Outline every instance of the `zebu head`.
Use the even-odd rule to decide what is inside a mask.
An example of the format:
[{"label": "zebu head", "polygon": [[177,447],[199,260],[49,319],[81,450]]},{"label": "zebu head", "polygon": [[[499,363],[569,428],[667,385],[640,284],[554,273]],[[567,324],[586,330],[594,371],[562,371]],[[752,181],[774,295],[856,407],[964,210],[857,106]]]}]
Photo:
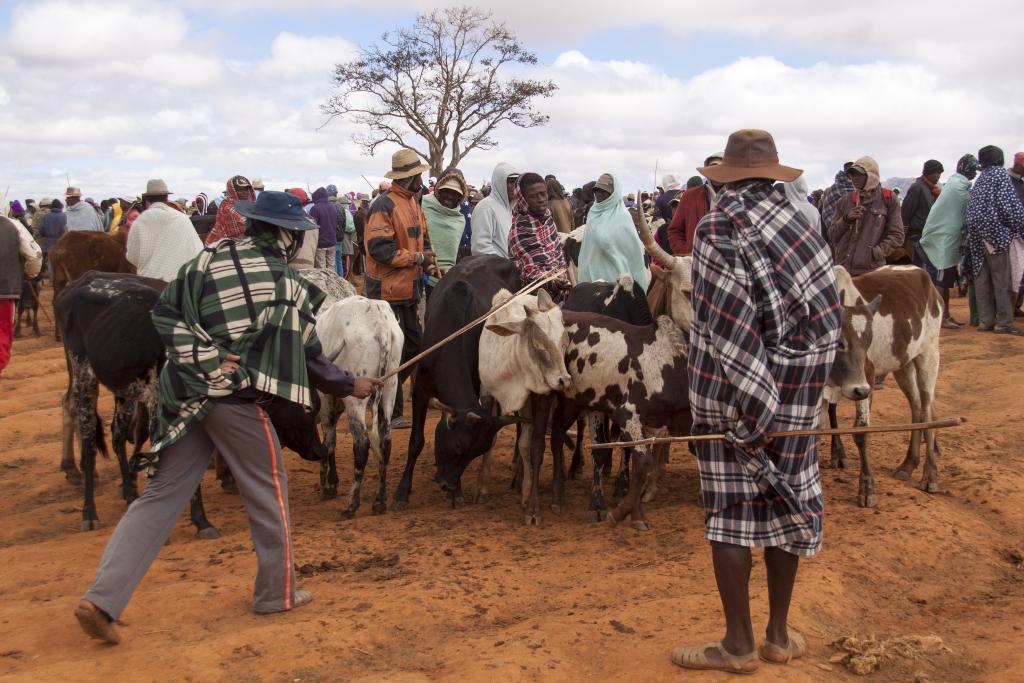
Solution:
[{"label": "zebu head", "polygon": [[668,293],[667,304],[664,310],[651,310],[654,316],[665,314],[669,315],[681,330],[689,336],[691,330],[693,313],[691,300],[692,294],[692,256],[674,256],[665,251],[654,239],[644,213],[641,209],[637,214],[637,221],[639,234],[647,252],[658,263],[652,263],[651,268],[652,275],[663,283]]},{"label": "zebu head", "polygon": [[[515,382],[528,393],[543,394],[566,389],[571,380],[564,361],[564,355],[569,343],[561,312],[546,291],[541,289],[536,297],[521,297],[521,304],[515,303],[490,318],[481,337],[481,349],[480,362],[506,365]],[[489,353],[487,333],[512,339],[511,354],[507,344],[496,345],[502,350],[499,358]],[[493,299],[493,306],[502,303],[511,295],[503,289]],[[501,396],[496,394],[504,410],[517,410],[519,405],[508,406]]]},{"label": "zebu head", "polygon": [[441,409],[442,415],[436,426],[434,445],[436,473],[435,480],[443,490],[454,490],[465,470],[472,461],[486,452],[492,447],[497,434],[503,427],[517,423],[528,423],[529,420],[512,415],[499,416],[494,414],[494,398],[484,397],[479,408],[467,410],[457,410],[433,401]]},{"label": "zebu head", "polygon": [[867,352],[872,342],[872,320],[881,303],[880,295],[868,304],[859,303],[843,307],[843,312],[840,345],[827,381],[829,387],[841,390],[844,397],[853,400],[862,400],[870,397],[874,375],[874,369]]}]

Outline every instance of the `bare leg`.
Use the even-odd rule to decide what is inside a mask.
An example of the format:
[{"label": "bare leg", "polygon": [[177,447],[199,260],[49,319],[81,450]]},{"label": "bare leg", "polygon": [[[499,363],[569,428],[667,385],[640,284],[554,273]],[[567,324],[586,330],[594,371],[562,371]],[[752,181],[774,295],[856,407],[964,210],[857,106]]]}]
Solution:
[{"label": "bare leg", "polygon": [[766,639],[781,647],[786,647],[790,641],[787,628],[788,613],[799,562],[799,556],[787,552],[779,548],[766,547],[764,556],[767,573],[770,613],[766,634]]},{"label": "bare leg", "polygon": [[[723,648],[732,655],[744,655],[754,651],[755,645],[749,607],[749,581],[751,570],[751,552],[749,548],[728,544],[711,542],[716,582],[721,599],[726,623],[726,632],[722,642]],[[721,660],[718,651],[709,649],[705,654],[712,662]]]}]

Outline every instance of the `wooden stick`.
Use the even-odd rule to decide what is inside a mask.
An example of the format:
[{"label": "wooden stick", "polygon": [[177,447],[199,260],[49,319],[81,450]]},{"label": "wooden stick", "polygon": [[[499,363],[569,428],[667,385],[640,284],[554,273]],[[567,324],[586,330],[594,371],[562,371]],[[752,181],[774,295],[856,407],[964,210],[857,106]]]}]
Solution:
[{"label": "wooden stick", "polygon": [[[765,435],[771,439],[797,436],[824,436],[915,431],[946,428],[960,426],[967,422],[965,417],[954,418],[923,423],[911,423],[831,429],[810,429],[774,432],[770,432]],[[620,448],[667,443],[680,443],[685,442],[725,440],[726,436],[722,434],[708,434],[704,435],[673,437],[655,437],[627,442],[603,443],[590,445],[589,450],[604,448]]]},{"label": "wooden stick", "polygon": [[521,296],[531,293],[551,281],[561,276],[566,272],[564,268],[554,272],[542,279],[536,281],[517,292],[508,300],[492,309],[475,320],[465,325],[461,328],[381,377],[380,382],[400,373],[437,349],[455,339],[474,327],[484,322],[491,316],[509,306]]}]

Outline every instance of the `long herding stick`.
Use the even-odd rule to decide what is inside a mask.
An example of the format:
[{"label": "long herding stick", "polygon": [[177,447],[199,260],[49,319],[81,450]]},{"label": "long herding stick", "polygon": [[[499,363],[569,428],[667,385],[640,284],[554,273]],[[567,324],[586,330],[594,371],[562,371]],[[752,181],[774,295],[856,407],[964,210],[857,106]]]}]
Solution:
[{"label": "long herding stick", "polygon": [[559,277],[567,270],[563,268],[525,287],[515,294],[508,300],[492,309],[475,320],[469,323],[447,337],[428,348],[378,379],[383,381],[398,374],[413,365],[427,355],[478,325],[484,322],[491,316],[509,306],[521,296],[531,293],[545,284]]},{"label": "long herding stick", "polygon": [[[821,436],[863,434],[927,430],[961,426],[967,422],[966,418],[960,417],[950,419],[920,423],[911,423],[831,429],[812,429],[772,432],[765,435],[771,439],[798,436]],[[620,448],[669,443],[726,440],[726,434],[708,434],[704,435],[673,437],[655,437],[627,442],[603,443],[590,445],[589,449]]]}]

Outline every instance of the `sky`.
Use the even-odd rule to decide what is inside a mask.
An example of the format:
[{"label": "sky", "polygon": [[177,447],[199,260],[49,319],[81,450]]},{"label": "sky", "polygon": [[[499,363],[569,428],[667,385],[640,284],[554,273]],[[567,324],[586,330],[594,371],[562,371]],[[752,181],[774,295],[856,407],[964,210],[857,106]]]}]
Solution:
[{"label": "sky", "polygon": [[[883,177],[918,175],[925,159],[938,158],[950,174],[961,155],[995,143],[1008,154],[1024,149],[1024,71],[1020,67],[1019,30],[1024,13],[1018,0],[826,3],[737,0],[702,2],[522,0],[504,3],[476,2],[513,30],[540,63],[516,74],[554,81],[560,89],[537,107],[551,119],[543,128],[499,127],[497,149],[473,152],[460,164],[472,184],[481,184],[500,160],[543,174],[554,173],[570,188],[612,171],[630,188],[650,188],[665,172],[690,177],[706,156],[723,149],[730,131],[760,127],[774,134],[782,163],[804,169],[811,188],[826,186],[845,160],[868,154],[879,160]],[[269,189],[336,184],[341,190],[368,191],[390,166],[391,145],[368,157],[351,140],[358,129],[343,119],[326,123],[319,106],[332,94],[331,66],[352,58],[387,30],[413,24],[417,13],[444,6],[422,0],[219,0],[0,0],[0,186],[10,198],[59,196],[69,181],[94,198],[140,195],[148,178],[163,178],[176,195],[190,197],[202,191],[215,196],[234,173],[263,179]]]}]

